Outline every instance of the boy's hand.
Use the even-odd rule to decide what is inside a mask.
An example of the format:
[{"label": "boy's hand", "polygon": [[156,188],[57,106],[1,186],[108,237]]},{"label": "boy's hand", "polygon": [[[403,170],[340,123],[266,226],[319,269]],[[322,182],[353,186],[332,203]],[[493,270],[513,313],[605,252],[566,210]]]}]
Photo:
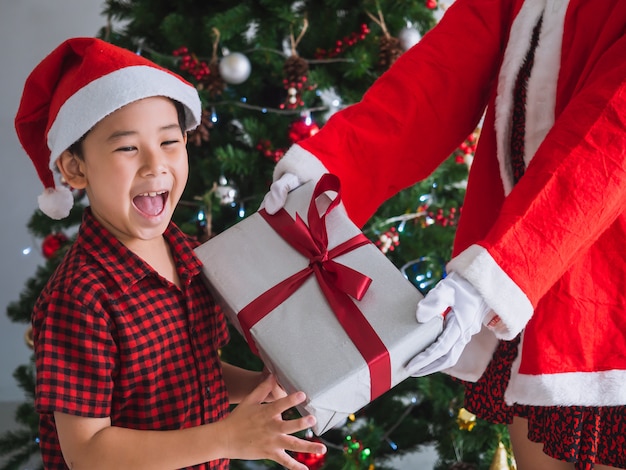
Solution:
[{"label": "boy's hand", "polygon": [[224,422],[226,432],[224,436],[226,440],[227,457],[235,459],[255,460],[260,459],[270,459],[290,470],[307,470],[306,466],[293,459],[286,451],[313,453],[326,453],[326,448],[323,444],[298,438],[290,434],[307,429],[315,424],[315,419],[312,415],[292,420],[283,420],[282,413],[287,410],[304,401],[306,397],[302,391],[278,399],[270,403],[264,403],[278,385],[274,377],[270,375],[234,409],[228,418]]},{"label": "boy's hand", "polygon": [[[265,399],[264,402],[271,402],[281,398],[287,397],[287,394],[283,387],[275,380],[274,381],[274,385]],[[262,372],[262,381],[267,380],[268,376],[272,373],[265,367]]]}]

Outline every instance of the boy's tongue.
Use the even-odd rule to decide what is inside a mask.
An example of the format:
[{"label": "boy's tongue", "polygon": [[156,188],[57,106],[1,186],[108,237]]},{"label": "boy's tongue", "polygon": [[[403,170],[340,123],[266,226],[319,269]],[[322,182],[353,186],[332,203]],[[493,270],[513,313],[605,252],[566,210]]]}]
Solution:
[{"label": "boy's tongue", "polygon": [[145,196],[141,195],[134,198],[134,203],[137,208],[142,212],[146,214],[155,216],[161,213],[164,207],[163,196],[164,195],[160,194],[152,197],[150,196]]}]

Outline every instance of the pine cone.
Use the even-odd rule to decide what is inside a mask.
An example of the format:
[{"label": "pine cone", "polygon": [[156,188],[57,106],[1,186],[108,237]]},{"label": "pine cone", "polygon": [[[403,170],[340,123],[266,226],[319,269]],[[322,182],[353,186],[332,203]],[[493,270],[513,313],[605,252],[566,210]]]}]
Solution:
[{"label": "pine cone", "polygon": [[385,71],[394,63],[403,52],[400,40],[397,38],[386,35],[380,37],[379,48],[379,59],[378,66],[380,70]]},{"label": "pine cone", "polygon": [[285,62],[283,68],[283,73],[286,80],[288,84],[300,82],[301,78],[307,74],[309,67],[308,62],[304,59],[297,55],[291,55]]},{"label": "pine cone", "polygon": [[213,124],[210,118],[210,114],[208,110],[203,110],[202,113],[201,122],[197,128],[193,130],[188,133],[188,140],[196,146],[201,146],[203,142],[208,142],[210,138],[210,131],[213,127]]},{"label": "pine cone", "polygon": [[210,95],[212,99],[214,99],[222,94],[226,87],[226,83],[221,76],[219,69],[218,63],[212,61],[209,65],[209,74],[204,78],[200,84],[199,88],[207,91]]}]

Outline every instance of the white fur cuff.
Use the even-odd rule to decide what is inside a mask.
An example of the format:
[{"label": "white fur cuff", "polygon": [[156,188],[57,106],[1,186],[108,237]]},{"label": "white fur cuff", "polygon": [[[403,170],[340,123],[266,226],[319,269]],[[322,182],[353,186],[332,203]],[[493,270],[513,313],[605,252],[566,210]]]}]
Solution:
[{"label": "white fur cuff", "polygon": [[329,172],[324,165],[310,152],[295,144],[287,152],[284,156],[277,164],[274,170],[273,178],[274,182],[286,173],[292,173],[298,177],[301,184],[311,180],[316,181],[324,174]]},{"label": "white fur cuff", "polygon": [[501,321],[489,327],[499,339],[511,340],[523,329],[533,313],[534,309],[529,299],[515,283],[500,267],[486,249],[478,245],[472,245],[450,261],[447,267],[448,272],[457,272],[470,282],[477,290],[492,310],[500,317]]}]

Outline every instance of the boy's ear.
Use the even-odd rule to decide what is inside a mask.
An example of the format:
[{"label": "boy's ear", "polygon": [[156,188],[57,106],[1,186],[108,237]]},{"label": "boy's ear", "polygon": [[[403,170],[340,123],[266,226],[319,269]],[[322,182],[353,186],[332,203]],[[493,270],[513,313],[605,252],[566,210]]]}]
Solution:
[{"label": "boy's ear", "polygon": [[84,189],[87,185],[87,179],[83,171],[83,166],[84,162],[68,150],[65,150],[56,161],[57,168],[58,168],[66,183],[71,187],[75,189]]}]

